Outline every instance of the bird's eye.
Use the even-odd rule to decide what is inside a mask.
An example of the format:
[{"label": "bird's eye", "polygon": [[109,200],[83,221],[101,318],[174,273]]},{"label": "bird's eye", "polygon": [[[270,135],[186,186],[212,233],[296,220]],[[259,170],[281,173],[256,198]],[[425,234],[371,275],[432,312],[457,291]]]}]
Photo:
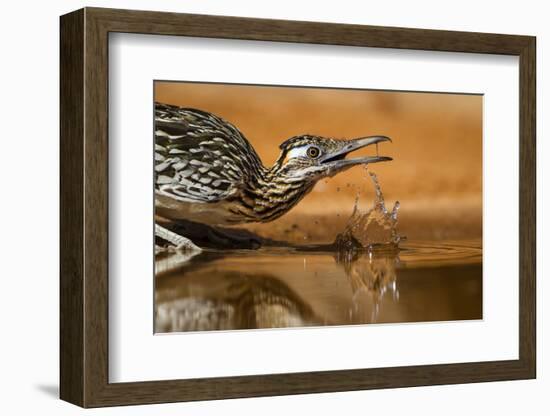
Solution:
[{"label": "bird's eye", "polygon": [[313,159],[319,157],[320,153],[320,149],[314,146],[312,146],[308,148],[306,152],[307,156]]}]

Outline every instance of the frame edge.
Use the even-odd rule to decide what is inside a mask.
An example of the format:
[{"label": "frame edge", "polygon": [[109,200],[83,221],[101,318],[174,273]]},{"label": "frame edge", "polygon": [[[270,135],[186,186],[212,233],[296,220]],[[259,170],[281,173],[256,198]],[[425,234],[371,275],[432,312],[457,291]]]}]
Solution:
[{"label": "frame edge", "polygon": [[83,225],[84,214],[83,207],[84,188],[83,183],[84,160],[83,155],[84,129],[84,41],[85,11],[81,9],[60,17],[60,207],[60,339],[60,398],[75,405],[84,406],[84,378],[85,368],[84,357],[85,343],[83,306],[85,301],[83,281],[84,230]]},{"label": "frame edge", "polygon": [[519,353],[520,360],[523,364],[526,379],[536,379],[536,231],[536,104],[536,37],[531,36],[526,38],[526,44],[519,55],[520,83],[519,111],[520,115],[520,141],[519,145],[520,159],[520,225],[520,256],[519,271],[520,281],[519,286],[520,318],[519,336],[520,340]]}]

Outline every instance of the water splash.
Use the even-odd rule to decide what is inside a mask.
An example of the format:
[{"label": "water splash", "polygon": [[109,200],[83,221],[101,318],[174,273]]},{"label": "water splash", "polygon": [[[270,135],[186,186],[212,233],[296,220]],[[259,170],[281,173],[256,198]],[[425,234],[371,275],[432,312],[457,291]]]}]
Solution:
[{"label": "water splash", "polygon": [[379,182],[376,174],[372,172],[368,172],[374,186],[375,192],[375,199],[371,208],[365,211],[359,207],[359,196],[356,197],[354,208],[352,213],[343,232],[336,237],[335,244],[339,252],[355,251],[360,250],[370,250],[377,247],[397,248],[402,238],[397,232],[398,212],[400,205],[398,201],[396,201],[391,211],[387,210]]},{"label": "water splash", "polygon": [[353,296],[353,307],[350,311],[350,319],[357,319],[363,322],[376,322],[378,317],[381,302],[387,291],[391,293],[394,302],[399,300],[399,292],[397,288],[397,281],[396,266],[399,262],[399,244],[403,238],[397,233],[398,212],[400,205],[397,200],[391,211],[386,208],[384,198],[376,174],[367,170],[369,176],[373,183],[375,192],[375,199],[370,209],[364,210],[359,207],[359,196],[356,197],[354,208],[343,232],[338,235],[335,241],[336,250],[335,257],[336,261],[343,266],[350,283]]}]

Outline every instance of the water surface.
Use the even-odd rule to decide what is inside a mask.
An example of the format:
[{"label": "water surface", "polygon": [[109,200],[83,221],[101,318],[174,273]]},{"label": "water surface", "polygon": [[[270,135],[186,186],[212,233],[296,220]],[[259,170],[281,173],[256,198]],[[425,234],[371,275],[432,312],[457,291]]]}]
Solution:
[{"label": "water surface", "polygon": [[361,324],[470,320],[482,318],[482,249],[480,240],[430,241],[401,242],[398,250],[389,248],[358,251],[344,255],[320,248],[314,250],[284,247],[253,250],[206,250],[193,257],[180,253],[173,253],[157,258],[155,285],[155,332],[175,332]]}]

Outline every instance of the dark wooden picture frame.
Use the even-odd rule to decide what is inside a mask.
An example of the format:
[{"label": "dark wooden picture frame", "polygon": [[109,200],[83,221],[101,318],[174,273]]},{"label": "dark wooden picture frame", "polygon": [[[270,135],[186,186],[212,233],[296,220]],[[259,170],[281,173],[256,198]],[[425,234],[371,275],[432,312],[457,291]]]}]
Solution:
[{"label": "dark wooden picture frame", "polygon": [[[60,63],[61,159],[60,180],[61,193],[60,300],[60,395],[63,400],[85,407],[90,407],[341,391],[536,378],[535,288],[536,216],[535,82],[536,42],[534,37],[522,36],[381,27],[138,11],[86,8],[61,16]],[[519,56],[520,74],[519,139],[520,171],[519,200],[519,360],[347,370],[127,383],[110,383],[108,377],[108,52],[109,32],[116,32],[320,44],[511,55]]]}]

